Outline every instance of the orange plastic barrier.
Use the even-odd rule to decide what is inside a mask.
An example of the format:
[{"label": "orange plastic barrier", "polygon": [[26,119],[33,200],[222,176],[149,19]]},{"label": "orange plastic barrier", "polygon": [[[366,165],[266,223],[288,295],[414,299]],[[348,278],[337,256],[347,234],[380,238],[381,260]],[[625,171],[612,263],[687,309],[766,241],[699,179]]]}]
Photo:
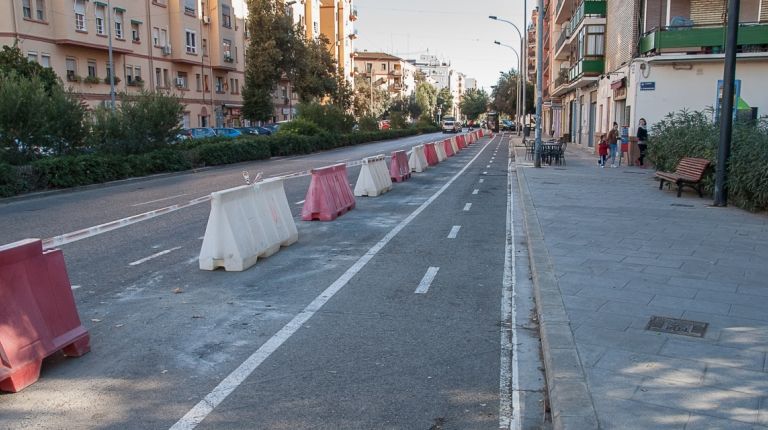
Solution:
[{"label": "orange plastic barrier", "polygon": [[324,221],[330,221],[355,208],[355,199],[348,180],[346,166],[343,162],[335,165],[311,170],[311,181],[302,210],[302,220],[307,221],[317,220]]},{"label": "orange plastic barrier", "polygon": [[406,151],[402,150],[398,151],[393,151],[392,154],[390,164],[390,176],[392,181],[399,182],[405,181],[411,177],[411,171],[408,158]]},{"label": "orange plastic barrier", "polygon": [[58,250],[43,251],[41,239],[27,239],[0,247],[0,391],[18,392],[38,380],[43,359],[62,349],[65,355],[78,357],[90,351],[90,339],[88,331],[81,324],[75,303],[62,252]]},{"label": "orange plastic barrier", "polygon": [[436,143],[427,143],[423,146],[425,146],[425,153],[427,160],[428,166],[434,166],[439,163],[437,153],[435,147]]},{"label": "orange plastic barrier", "polygon": [[455,155],[453,148],[453,146],[450,139],[447,139],[443,141],[443,146],[448,157],[451,157]]}]

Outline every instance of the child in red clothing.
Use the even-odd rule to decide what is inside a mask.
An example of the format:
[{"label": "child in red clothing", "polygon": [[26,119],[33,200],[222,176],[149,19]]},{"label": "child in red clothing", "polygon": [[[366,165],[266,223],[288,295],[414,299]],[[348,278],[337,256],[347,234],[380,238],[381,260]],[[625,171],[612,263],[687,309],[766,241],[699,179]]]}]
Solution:
[{"label": "child in red clothing", "polygon": [[598,147],[598,151],[599,159],[598,163],[601,168],[604,168],[607,158],[609,151],[609,146],[608,141],[606,135],[603,135],[600,140]]}]

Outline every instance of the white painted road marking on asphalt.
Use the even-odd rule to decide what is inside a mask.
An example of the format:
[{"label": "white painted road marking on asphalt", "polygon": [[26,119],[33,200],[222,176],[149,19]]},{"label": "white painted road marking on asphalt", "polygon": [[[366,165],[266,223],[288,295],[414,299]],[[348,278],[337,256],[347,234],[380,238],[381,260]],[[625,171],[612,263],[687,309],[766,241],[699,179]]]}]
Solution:
[{"label": "white painted road marking on asphalt", "polygon": [[461,226],[453,226],[447,237],[449,239],[454,239],[457,237],[458,233],[461,228]]},{"label": "white painted road marking on asphalt", "polygon": [[79,285],[71,285],[71,289],[74,290],[81,288],[81,286]]},{"label": "white painted road marking on asphalt", "polygon": [[450,185],[458,179],[481,154],[489,145],[485,145],[464,167],[434,194],[395,227],[383,238],[355,262],[352,266],[281,329],[269,339],[221,382],[207,395],[170,428],[170,430],[191,430],[196,427],[222,402],[236,389],[273,353],[296,332],[360,271],[375,256],[402,230],[448,189]]},{"label": "white painted road marking on asphalt", "polygon": [[414,293],[417,294],[426,294],[428,291],[431,284],[439,271],[439,267],[429,267]]},{"label": "white painted road marking on asphalt", "polygon": [[492,166],[489,164],[485,166],[487,167],[485,168],[489,168]]},{"label": "white painted road marking on asphalt", "polygon": [[482,179],[479,179],[479,183],[484,183],[484,178],[480,178]]},{"label": "white painted road marking on asphalt", "polygon": [[301,205],[305,203],[305,200],[301,200],[301,201],[295,203],[295,205]]},{"label": "white painted road marking on asphalt", "polygon": [[489,173],[486,171],[485,171],[481,174],[486,175]]},{"label": "white painted road marking on asphalt", "polygon": [[516,292],[515,288],[516,272],[516,253],[514,237],[513,203],[512,188],[512,159],[508,158],[508,163],[506,231],[505,258],[502,286],[501,312],[502,320],[500,335],[500,397],[499,428],[517,430],[521,429],[519,372],[518,359],[518,347],[516,317]]},{"label": "white painted road marking on asphalt", "polygon": [[129,263],[129,266],[135,266],[146,262],[156,258],[170,253],[174,251],[183,248],[180,246],[159,252],[139,260]]},{"label": "white painted road marking on asphalt", "polygon": [[131,207],[135,207],[159,202],[169,200],[188,195],[185,193],[181,194],[164,198],[154,200],[136,204],[132,205],[131,206]]},{"label": "white painted road marking on asphalt", "polygon": [[472,205],[472,203],[466,203],[463,209],[463,211],[469,211]]},{"label": "white painted road marking on asphalt", "polygon": [[472,193],[473,195],[477,195],[479,193],[479,189],[474,189]]}]

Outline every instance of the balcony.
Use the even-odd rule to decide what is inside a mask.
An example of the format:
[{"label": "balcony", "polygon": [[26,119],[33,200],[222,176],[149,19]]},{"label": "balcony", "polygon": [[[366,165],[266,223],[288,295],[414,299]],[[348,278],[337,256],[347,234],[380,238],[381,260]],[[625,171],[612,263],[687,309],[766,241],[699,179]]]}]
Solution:
[{"label": "balcony", "polygon": [[352,9],[350,12],[350,16],[349,20],[352,21],[356,21],[358,18],[358,12],[357,8],[352,8]]},{"label": "balcony", "polygon": [[568,77],[570,84],[584,77],[594,77],[598,76],[604,72],[604,57],[588,57],[578,61],[575,65],[571,67],[568,73]]},{"label": "balcony", "polygon": [[585,18],[597,18],[596,22],[590,22],[590,24],[605,24],[605,20],[607,12],[607,4],[605,0],[584,0],[574,10],[572,15],[564,28],[558,41],[555,50],[556,56],[562,56],[561,49],[572,41],[571,37],[577,34],[584,23]]},{"label": "balcony", "polygon": [[389,91],[392,92],[400,92],[403,88],[402,84],[396,83],[393,84],[389,86]]},{"label": "balcony", "polygon": [[402,71],[399,69],[392,69],[394,70],[390,70],[389,74],[393,76],[402,76]]},{"label": "balcony", "polygon": [[[639,46],[641,55],[654,55],[666,52],[687,53],[718,54],[724,52],[725,32],[725,26],[689,26],[679,27],[664,27],[652,30],[641,37]],[[742,52],[766,52],[764,45],[768,45],[768,24],[742,24],[739,29],[737,43]]]}]

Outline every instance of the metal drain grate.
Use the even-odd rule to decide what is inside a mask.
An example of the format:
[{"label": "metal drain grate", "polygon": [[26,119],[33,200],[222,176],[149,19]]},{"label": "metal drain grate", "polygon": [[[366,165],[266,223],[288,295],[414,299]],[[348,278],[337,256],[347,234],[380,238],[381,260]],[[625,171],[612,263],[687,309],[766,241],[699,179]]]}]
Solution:
[{"label": "metal drain grate", "polygon": [[666,333],[676,334],[694,337],[703,337],[708,326],[708,323],[667,317],[656,316],[652,316],[646,328],[648,330]]}]

